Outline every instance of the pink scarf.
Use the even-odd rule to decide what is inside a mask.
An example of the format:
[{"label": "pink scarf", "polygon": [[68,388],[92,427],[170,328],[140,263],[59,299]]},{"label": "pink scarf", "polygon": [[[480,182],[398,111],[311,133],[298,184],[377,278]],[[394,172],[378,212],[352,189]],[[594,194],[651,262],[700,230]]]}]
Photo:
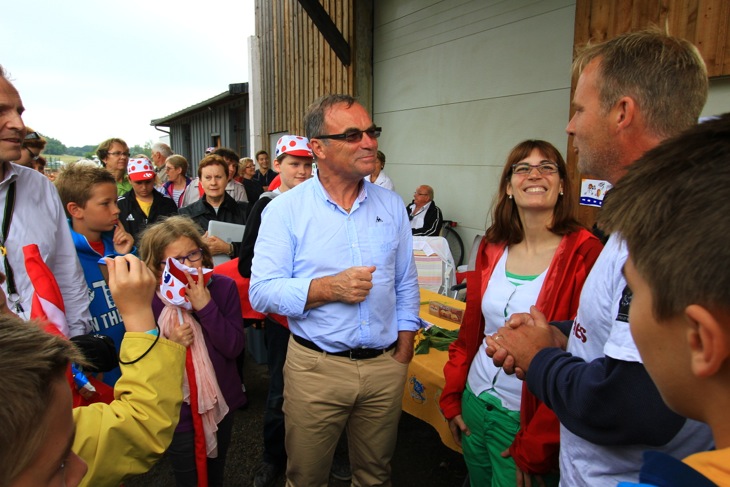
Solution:
[{"label": "pink scarf", "polygon": [[[164,337],[169,337],[173,330],[175,325],[186,323],[190,325],[194,336],[193,342],[190,347],[195,373],[195,379],[198,389],[198,412],[201,416],[205,435],[207,457],[212,458],[217,457],[217,425],[225,416],[229,410],[218,384],[215,371],[209,357],[205,344],[205,340],[200,325],[191,313],[192,308],[183,291],[188,286],[177,277],[182,269],[187,271],[194,279],[198,278],[196,269],[185,266],[175,259],[169,258],[163,275],[160,290],[157,294],[165,306],[158,320],[161,331]],[[190,405],[190,388],[187,373],[184,378],[183,389],[184,401]],[[204,279],[208,278],[209,269],[204,269]]]}]

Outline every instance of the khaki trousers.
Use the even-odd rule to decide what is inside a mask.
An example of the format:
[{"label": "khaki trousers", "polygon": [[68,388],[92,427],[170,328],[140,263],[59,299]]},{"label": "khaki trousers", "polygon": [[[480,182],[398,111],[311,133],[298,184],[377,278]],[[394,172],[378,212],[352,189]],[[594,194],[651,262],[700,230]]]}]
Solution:
[{"label": "khaki trousers", "polygon": [[392,358],[393,350],[379,357],[366,360],[353,360],[307,349],[290,338],[284,372],[284,404],[287,456],[287,486],[300,487],[326,487],[335,448],[343,429],[347,427],[353,486],[391,486],[391,460],[395,446],[403,393],[408,367]]}]

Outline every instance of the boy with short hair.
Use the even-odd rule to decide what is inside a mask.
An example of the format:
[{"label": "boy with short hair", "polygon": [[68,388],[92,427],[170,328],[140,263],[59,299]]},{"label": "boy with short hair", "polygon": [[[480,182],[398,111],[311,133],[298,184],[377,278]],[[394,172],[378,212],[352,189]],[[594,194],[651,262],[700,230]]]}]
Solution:
[{"label": "boy with short hair", "polygon": [[701,124],[647,152],[627,173],[607,196],[600,218],[603,228],[610,232],[620,232],[628,247],[629,257],[623,270],[633,294],[629,314],[631,332],[646,368],[666,403],[677,413],[706,423],[711,427],[717,450],[693,454],[681,462],[661,453],[646,452],[640,478],[644,485],[715,485],[730,485],[730,420],[727,413],[730,408],[730,246],[727,241],[730,230],[730,199],[721,196],[730,183],[730,113],[715,120]]},{"label": "boy with short hair", "polygon": [[[119,225],[119,209],[117,205],[117,186],[114,177],[104,168],[82,162],[67,165],[59,174],[55,182],[60,197],[69,221],[72,237],[86,280],[89,292],[93,331],[111,337],[119,351],[124,332],[124,327],[121,317],[113,300],[103,273],[106,268],[102,257],[108,256],[123,255],[134,251],[133,237]],[[118,367],[104,374],[103,381],[112,387],[120,375],[120,371]]]},{"label": "boy with short hair", "polygon": [[[263,325],[267,350],[267,360],[270,376],[270,382],[264,421],[264,446],[263,459],[255,474],[254,487],[270,487],[284,471],[286,466],[284,415],[282,410],[283,402],[283,368],[286,358],[289,333],[285,318],[260,315],[260,319],[245,317],[248,325],[258,322],[257,326]],[[313,156],[309,140],[305,137],[290,135],[280,137],[276,145],[276,158],[273,166],[281,177],[281,184],[275,190],[263,193],[251,208],[241,246],[238,268],[242,277],[250,280],[255,241],[258,235],[264,209],[276,196],[291,189],[310,178],[312,174]]]},{"label": "boy with short hair", "polygon": [[133,189],[118,197],[117,204],[120,210],[119,219],[125,230],[133,236],[135,245],[139,244],[140,235],[147,226],[162,220],[163,218],[177,214],[177,205],[173,200],[164,196],[160,192],[155,190],[155,170],[147,159],[130,159],[127,167],[127,171]]}]

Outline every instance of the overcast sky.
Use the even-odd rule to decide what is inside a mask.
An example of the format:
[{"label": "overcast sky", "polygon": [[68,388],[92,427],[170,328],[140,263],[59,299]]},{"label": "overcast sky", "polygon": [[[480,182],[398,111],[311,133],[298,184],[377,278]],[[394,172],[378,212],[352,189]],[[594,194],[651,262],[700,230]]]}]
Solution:
[{"label": "overcast sky", "polygon": [[229,84],[248,81],[248,37],[255,34],[254,0],[207,0],[203,1],[143,0],[68,0],[35,0],[31,2],[4,2],[0,19],[0,60],[20,94],[26,109],[23,120],[35,130],[58,139],[67,146],[95,145],[110,137],[121,137],[131,146],[157,140],[162,134],[149,125],[150,120],[163,117],[226,91]]}]

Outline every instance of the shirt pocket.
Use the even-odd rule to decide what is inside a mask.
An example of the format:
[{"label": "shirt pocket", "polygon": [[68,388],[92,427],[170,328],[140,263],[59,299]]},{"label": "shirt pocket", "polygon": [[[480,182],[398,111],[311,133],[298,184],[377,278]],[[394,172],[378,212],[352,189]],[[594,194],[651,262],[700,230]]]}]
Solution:
[{"label": "shirt pocket", "polygon": [[[368,232],[372,262],[379,270],[393,270],[395,266],[396,254],[399,244],[395,227],[392,225],[383,223],[368,228]],[[381,276],[386,273],[380,273]]]}]

